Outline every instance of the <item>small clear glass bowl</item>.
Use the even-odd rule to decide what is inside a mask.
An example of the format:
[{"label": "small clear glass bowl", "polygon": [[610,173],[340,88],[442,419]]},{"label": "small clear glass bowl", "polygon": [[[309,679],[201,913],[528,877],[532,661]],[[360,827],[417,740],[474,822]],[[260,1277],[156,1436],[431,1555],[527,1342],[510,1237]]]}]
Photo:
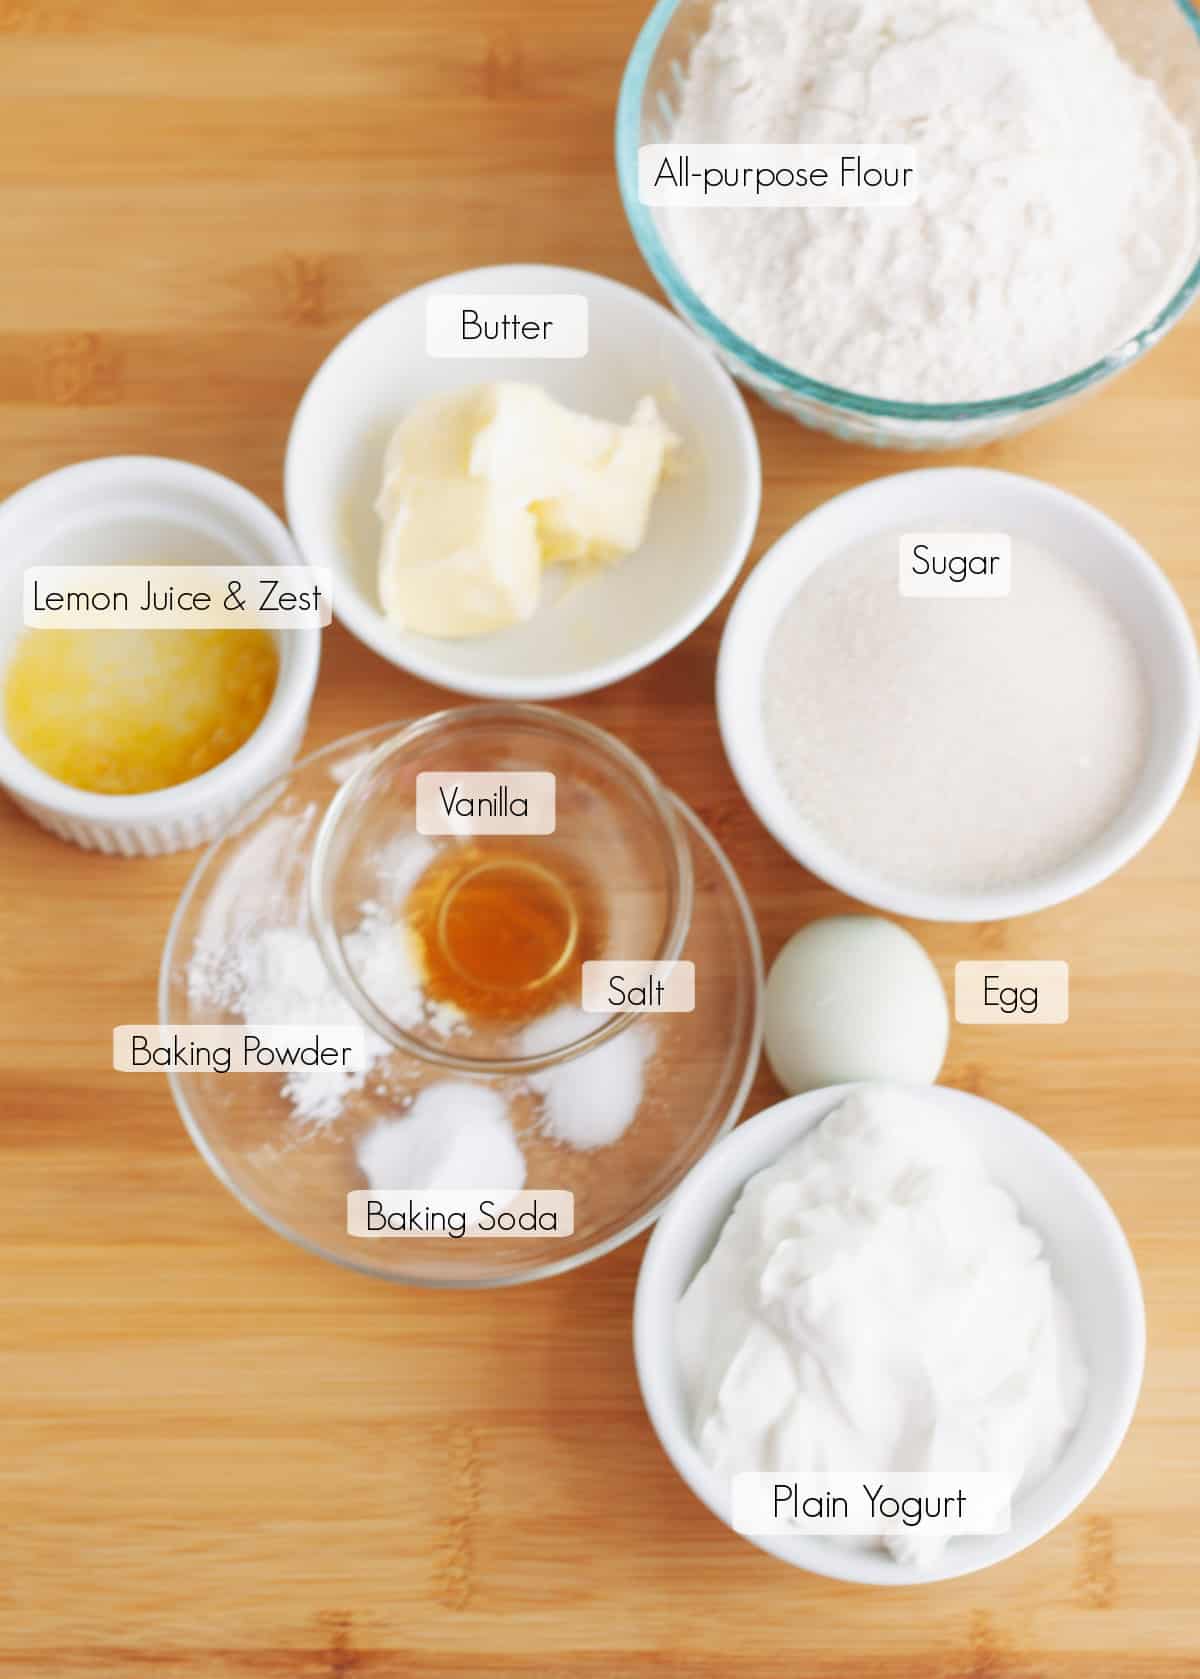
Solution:
[{"label": "small clear glass bowl", "polygon": [[[658,0],[635,44],[624,73],[617,112],[616,153],[619,186],[626,215],[643,256],[676,312],[702,336],[733,375],[771,404],[807,426],[847,441],[909,451],[948,450],[977,446],[1037,425],[1103,385],[1135,362],[1177,323],[1200,291],[1200,251],[1175,295],[1144,328],[1094,364],[1049,385],[988,401],[932,404],[878,399],[821,383],[761,352],[710,311],[677,268],[661,229],[658,212],[642,204],[638,196],[638,146],[672,140],[678,90],[694,45],[708,27],[715,0]],[[1140,74],[1158,83],[1173,111],[1192,134],[1200,156],[1200,14],[1191,0],[1157,0],[1135,9],[1119,0],[1093,0],[1093,9],[1125,57]]]},{"label": "small clear glass bowl", "polygon": [[[519,1040],[530,1019],[544,1012],[545,985],[529,984],[510,1018],[472,1020],[470,1032],[445,1011],[402,1019],[356,942],[364,902],[396,901],[397,884],[404,897],[433,860],[435,842],[417,833],[417,789],[419,776],[508,775],[542,771],[556,778],[556,816],[553,834],[526,838],[464,832],[436,840],[438,862],[443,869],[458,855],[473,878],[499,870],[500,891],[521,885],[514,868],[544,880],[566,906],[565,933],[572,914],[571,895],[589,896],[603,916],[591,960],[678,960],[692,918],[693,861],[682,824],[659,782],[635,754],[607,732],[555,710],[521,703],[485,703],[440,711],[392,732],[346,782],[327,811],[316,840],[310,877],[310,914],[325,961],[362,1019],[394,1046],[456,1073],[533,1074],[609,1039],[636,1019],[631,1013],[591,1018],[587,1028],[538,1056],[525,1053]],[[565,942],[553,979],[563,997],[579,1002],[581,952]]]},{"label": "small clear glass bowl", "polygon": [[[616,846],[597,844],[593,865],[602,876],[623,846],[627,871],[630,832],[650,849],[638,865],[662,951],[696,962],[696,1007],[692,1014],[596,1017],[597,1031],[537,1059],[501,1054],[496,1072],[459,1033],[426,1037],[384,1019],[386,1047],[334,1119],[301,1122],[277,1074],[171,1069],[172,1093],[191,1137],[215,1175],[265,1224],[314,1254],[393,1282],[445,1288],[493,1287],[531,1281],[593,1260],[645,1229],[693,1164],[739,1118],[761,1053],[762,953],[748,900],[713,837],[639,759],[601,730],[535,707],[470,707],[415,724],[387,724],[340,741],[293,766],[203,855],[179,903],[166,941],[158,997],[163,1025],[241,1024],[236,1009],[213,1005],[214,989],[192,981],[211,962],[221,963],[242,941],[277,929],[304,934],[309,959],[318,960],[314,899],[320,916],[327,903],[313,855],[325,839],[326,861],[357,859],[333,872],[325,937],[337,945],[348,903],[367,887],[364,841],[391,809],[417,757],[472,712],[508,713],[511,748],[525,757],[552,751],[551,735],[516,745],[520,729],[536,730],[540,718],[556,740],[560,800],[572,776],[624,810]],[[504,1095],[527,1164],[526,1189],[566,1189],[575,1195],[575,1232],[570,1237],[359,1239],[346,1232],[346,1192],[368,1186],[357,1165],[357,1142],[383,1119],[395,1119],[421,1090],[448,1079],[469,1079]],[[577,1150],[549,1136],[530,1070],[591,1054],[601,1040],[633,1028],[653,1032],[653,1050],[644,1067],[643,1095],[632,1123],[615,1143],[597,1149]],[[344,901],[336,882],[360,880]]]}]

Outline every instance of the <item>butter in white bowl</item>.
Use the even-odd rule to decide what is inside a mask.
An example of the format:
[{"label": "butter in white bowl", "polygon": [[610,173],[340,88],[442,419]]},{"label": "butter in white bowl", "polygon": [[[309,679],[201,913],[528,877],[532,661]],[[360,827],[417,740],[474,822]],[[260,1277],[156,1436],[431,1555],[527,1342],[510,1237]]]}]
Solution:
[{"label": "butter in white bowl", "polygon": [[377,510],[383,527],[379,565],[379,596],[387,618],[407,630],[439,638],[487,635],[530,619],[539,603],[543,567],[558,563],[594,569],[636,552],[644,541],[652,503],[676,440],[648,395],[639,401],[627,426],[572,411],[531,382],[497,381],[437,395],[417,404],[398,425],[387,446]]},{"label": "butter in white bowl", "polygon": [[[398,296],[360,322],[326,357],[299,403],[286,450],[285,491],[289,522],[305,560],[331,570],[333,612],[341,624],[385,662],[462,695],[525,701],[557,700],[599,689],[645,669],[683,641],[715,608],[740,574],[757,522],[762,479],[757,443],[744,398],[714,354],[678,317],[640,291],[581,269],[515,263],[447,275]],[[510,565],[497,592],[494,572],[504,520],[486,529],[488,564],[459,563],[483,596],[474,609],[484,624],[500,615],[507,627],[454,634],[424,632],[386,611],[380,588],[381,524],[378,508],[390,443],[399,428],[433,402],[446,423],[416,454],[426,469],[444,447],[458,450],[456,476],[463,478],[482,422],[462,418],[456,403],[468,390],[500,383],[534,388],[533,409],[558,416],[552,429],[506,403],[509,421],[492,428],[478,462],[491,483],[520,468],[513,499],[526,511],[534,494],[540,565],[538,606],[526,617],[531,567]],[[447,359],[427,351],[429,309],[463,297],[567,296],[587,304],[588,352],[560,360],[534,354]],[[648,395],[678,445],[672,448],[642,531],[640,501]],[[431,500],[417,512],[429,536],[422,562],[430,596],[442,565],[434,551],[435,509]],[[467,500],[459,500],[456,544],[475,552],[481,530]],[[573,482],[548,491],[529,474],[565,457]],[[603,470],[579,470],[578,452],[597,437],[613,447]],[[409,561],[419,556],[408,538],[400,547]],[[416,593],[416,574],[405,577],[406,593]]]}]

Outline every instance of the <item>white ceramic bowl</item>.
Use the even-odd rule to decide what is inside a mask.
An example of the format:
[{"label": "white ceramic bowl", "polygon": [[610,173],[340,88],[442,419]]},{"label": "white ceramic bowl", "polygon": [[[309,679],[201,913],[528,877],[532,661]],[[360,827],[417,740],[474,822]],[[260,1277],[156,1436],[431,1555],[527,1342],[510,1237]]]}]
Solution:
[{"label": "white ceramic bowl", "polygon": [[[726,753],[744,795],[776,840],[811,872],[850,896],[892,914],[934,921],[998,920],[1038,911],[1087,891],[1128,863],[1163,824],[1186,786],[1200,742],[1200,665],[1188,616],[1166,577],[1132,536],[1091,505],[1044,482],[1008,473],[978,468],[940,468],[883,477],[834,498],[794,525],[759,561],[738,596],[723,633],[717,673],[717,712]],[[887,879],[841,853],[805,819],[783,784],[769,750],[763,712],[763,676],[768,648],[776,626],[805,579],[822,563],[873,536],[899,530],[1002,531],[1049,549],[1084,575],[1114,607],[1138,650],[1150,691],[1150,744],[1143,773],[1128,805],[1106,831],[1065,865],[1035,880],[979,892],[933,892]]]},{"label": "white ceramic bowl", "polygon": [[[1089,1494],[1111,1463],[1130,1424],[1141,1385],[1145,1348],[1144,1306],[1135,1262],[1117,1219],[1097,1187],[1072,1158],[1042,1131],[1005,1109],[957,1090],[934,1086],[915,1093],[946,1108],[966,1129],[993,1179],[1014,1196],[1025,1218],[1042,1236],[1055,1278],[1073,1313],[1090,1378],[1084,1412],[1062,1455],[1043,1482],[1015,1499],[1011,1529],[1003,1534],[954,1538],[931,1569],[900,1563],[882,1551],[849,1549],[819,1537],[757,1538],[752,1542],[773,1556],[814,1574],[870,1585],[924,1584],[976,1572],[1024,1550],[1068,1517]],[[729,1482],[708,1467],[693,1444],[674,1349],[674,1319],[677,1302],[710,1252],[745,1183],[829,1114],[855,1086],[843,1085],[792,1097],[749,1119],[706,1153],[682,1181],[660,1219],[645,1252],[636,1292],[634,1319],[635,1358],[644,1402],[659,1441],[684,1481],[720,1520],[731,1525]]]},{"label": "white ceramic bowl", "polygon": [[[228,478],[186,462],[154,457],[114,457],[78,463],[36,480],[0,505],[0,671],[22,631],[22,575],[32,564],[201,564],[236,561],[259,565],[293,565],[301,563],[285,526],[264,503]],[[154,855],[209,843],[245,802],[288,768],[301,743],[318,669],[321,631],[313,626],[278,632],[279,674],[269,707],[253,735],[223,763],[177,786],[137,795],[111,795],[74,789],[41,770],[16,749],[0,725],[0,782],[26,814],[65,840],[113,854]]]},{"label": "white ceramic bowl", "polygon": [[[481,697],[547,701],[600,688],[653,663],[690,634],[717,605],[738,575],[757,522],[762,477],[756,440],[743,398],[711,352],[669,312],[637,291],[583,270],[517,264],[452,274],[400,296],[365,319],[333,350],[308,387],[295,416],[287,449],[285,483],[288,520],[307,561],[335,572],[334,612],[350,631],[386,660],[444,688]],[[561,567],[547,572],[538,609],[529,622],[488,637],[446,640],[406,633],[384,619],[376,582],[380,529],[374,510],[385,446],[395,424],[418,402],[445,391],[498,378],[539,383],[569,407],[615,421],[627,421],[639,397],[651,394],[682,443],[679,473],[666,479],[656,497],[646,542],[640,551],[576,588],[561,589]],[[427,299],[455,293],[582,293],[589,305],[590,353],[581,359],[432,359],[424,350]]]}]

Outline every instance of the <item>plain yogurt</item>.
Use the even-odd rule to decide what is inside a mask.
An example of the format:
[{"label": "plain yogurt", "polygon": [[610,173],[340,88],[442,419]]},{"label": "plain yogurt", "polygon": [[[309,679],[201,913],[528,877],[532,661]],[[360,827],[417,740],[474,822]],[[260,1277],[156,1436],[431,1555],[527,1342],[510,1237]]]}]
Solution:
[{"label": "plain yogurt", "polygon": [[[863,1086],[774,1164],[749,1179],[715,1246],[677,1307],[677,1348],[694,1438],[704,1459],[720,1473],[808,1474],[991,1473],[1005,1476],[1012,1496],[1044,1477],[1060,1455],[1082,1411],[1087,1379],[1075,1329],[1036,1232],[1024,1222],[1012,1197],[991,1180],[960,1127],[943,1110],[898,1087]],[[947,1541],[935,1531],[915,1530],[876,1541],[905,1563],[932,1564]]]}]

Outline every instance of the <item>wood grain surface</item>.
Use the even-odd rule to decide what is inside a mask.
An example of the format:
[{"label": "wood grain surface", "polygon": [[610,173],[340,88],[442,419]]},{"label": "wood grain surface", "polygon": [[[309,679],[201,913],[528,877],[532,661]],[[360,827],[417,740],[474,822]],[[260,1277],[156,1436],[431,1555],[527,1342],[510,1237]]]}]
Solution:
[{"label": "wood grain surface", "polygon": [[[140,1675],[241,1679],[455,1679],[888,1675],[895,1679],[1177,1679],[1200,1672],[1199,1125],[1200,800],[1193,789],[1161,836],[1119,877],[1078,901],[1014,924],[918,929],[949,982],[956,959],[1000,954],[1070,960],[1073,1016],[1063,1028],[955,1029],[945,1079],[1023,1111],[1075,1154],[1111,1199],[1134,1244],[1148,1298],[1150,1346],[1145,1392],[1126,1447],[1087,1505],[1036,1548],[980,1577],[894,1594],[831,1584],[788,1570],[724,1531],[678,1482],[644,1420],[632,1368],[629,1315],[641,1241],[560,1279],[495,1296],[428,1294],[374,1283],[308,1257],[259,1226],[213,1179],[185,1137],[164,1082],[111,1071],[111,1026],[153,1017],[157,962],[170,913],[195,857],[130,862],[86,854],[45,835],[2,800],[3,1155],[0,1182],[0,1673],[31,1679]],[[619,206],[610,151],[615,93],[645,0],[338,0],[0,0],[0,491],[82,457],[141,451],[183,456],[234,476],[280,508],[281,449],[296,400],[329,347],[367,311],[416,282],[472,265],[537,259],[592,268],[653,292]],[[962,457],[1046,478],[1093,501],[1144,540],[1200,616],[1196,439],[1200,434],[1200,316],[1194,316],[1113,389],[1033,434]],[[740,799],[720,754],[710,699],[721,615],[648,673],[566,708],[620,732],[714,828],[749,888],[769,957],[800,923],[840,902],[778,850]],[[835,491],[914,463],[810,435],[753,401],[767,478],[755,553]],[[442,702],[335,629],[329,632],[308,745]],[[778,1095],[762,1073],[749,1112]]]}]

